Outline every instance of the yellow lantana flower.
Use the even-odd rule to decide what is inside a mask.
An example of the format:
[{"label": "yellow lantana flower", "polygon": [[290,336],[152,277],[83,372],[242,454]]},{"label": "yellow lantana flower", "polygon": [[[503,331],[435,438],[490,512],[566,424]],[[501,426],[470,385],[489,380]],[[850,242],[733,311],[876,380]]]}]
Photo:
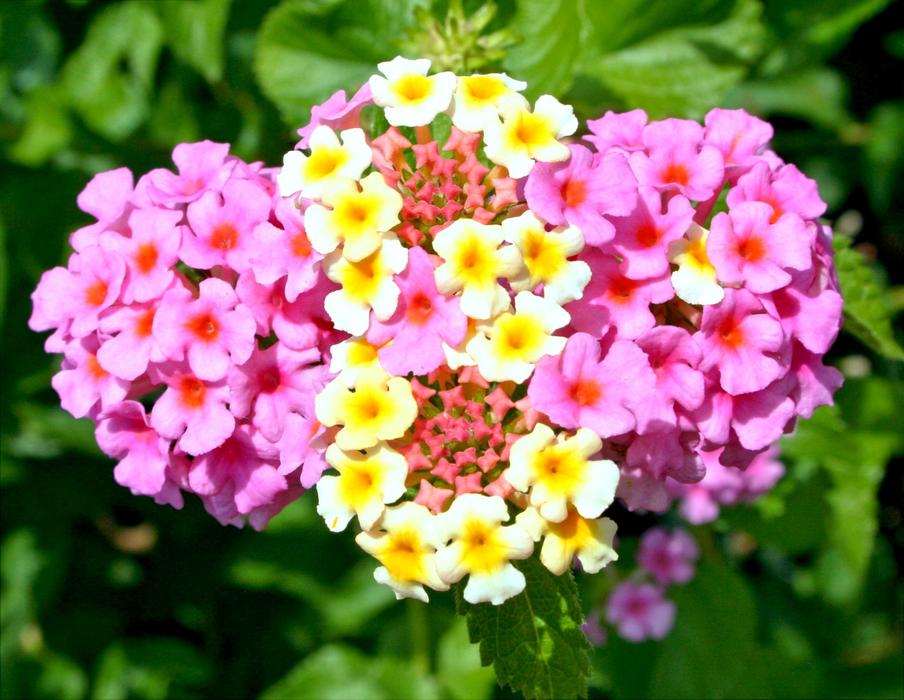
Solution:
[{"label": "yellow lantana flower", "polygon": [[323,475],[317,483],[318,502],[317,511],[324,518],[329,529],[333,531],[343,531],[351,519],[356,514],[362,529],[371,529],[383,513],[384,505],[398,500],[405,493],[405,481],[408,471],[407,462],[403,456],[383,443],[378,443],[373,447],[360,451],[345,451],[335,444],[329,446],[325,455],[327,463],[338,472],[338,476]]},{"label": "yellow lantana flower", "polygon": [[502,246],[504,237],[501,226],[482,224],[472,220],[459,219],[437,234],[433,242],[434,251],[446,262],[434,271],[438,291],[443,294],[452,294],[461,290],[461,311],[469,317],[483,320],[488,319],[508,306],[508,293],[498,282],[499,278],[512,277],[520,270],[521,260],[517,249],[513,246]]},{"label": "yellow lantana flower", "polygon": [[444,544],[438,526],[438,519],[424,506],[409,501],[385,510],[376,528],[372,531],[358,533],[355,541],[366,551],[380,561],[381,565],[374,572],[375,581],[391,586],[397,598],[414,598],[428,603],[428,597],[423,585],[439,591],[447,590],[448,586],[439,576],[436,569],[436,550]]},{"label": "yellow lantana flower", "polygon": [[715,269],[709,261],[706,247],[709,231],[694,223],[686,234],[685,238],[670,243],[668,253],[669,261],[679,266],[671,275],[671,282],[678,297],[690,304],[709,305],[721,302],[725,294],[724,290],[718,283]]},{"label": "yellow lantana flower", "polygon": [[590,460],[602,448],[602,441],[593,431],[581,427],[572,438],[561,434],[557,438],[552,429],[543,424],[537,424],[531,433],[522,437],[513,444],[510,453],[510,467],[505,473],[506,480],[517,490],[529,493],[530,504],[537,508],[543,519],[558,523],[566,519],[570,503],[583,518],[597,518],[613,502],[619,477],[618,467],[611,460]]},{"label": "yellow lantana flower", "polygon": [[321,200],[331,209],[319,204],[310,205],[305,213],[306,233],[313,248],[323,254],[331,253],[342,243],[342,256],[351,261],[359,261],[370,255],[381,246],[385,234],[400,222],[399,214],[402,207],[402,197],[396,190],[388,186],[380,173],[374,171],[359,182],[346,178],[339,178],[324,188]]},{"label": "yellow lantana flower", "polygon": [[315,398],[315,412],[317,420],[326,427],[343,426],[336,436],[336,443],[342,450],[360,450],[372,447],[381,441],[401,438],[414,421],[418,411],[410,383],[404,378],[391,376],[381,369],[373,367],[361,370],[352,389],[343,382],[334,378]]},{"label": "yellow lantana flower", "polygon": [[340,178],[358,179],[372,161],[372,152],[367,144],[363,130],[359,128],[344,130],[340,135],[342,141],[330,127],[320,124],[312,132],[309,143],[310,155],[294,150],[284,154],[283,167],[277,176],[277,183],[280,195],[285,197],[300,193],[302,197],[312,199],[320,197],[326,187],[334,183]]}]

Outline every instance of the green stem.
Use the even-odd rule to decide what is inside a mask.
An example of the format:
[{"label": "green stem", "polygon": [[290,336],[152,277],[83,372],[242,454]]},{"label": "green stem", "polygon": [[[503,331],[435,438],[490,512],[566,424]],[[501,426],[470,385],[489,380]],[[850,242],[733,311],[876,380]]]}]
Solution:
[{"label": "green stem", "polygon": [[426,605],[416,600],[406,600],[410,642],[412,655],[412,664],[415,670],[425,675],[430,672],[430,643]]}]

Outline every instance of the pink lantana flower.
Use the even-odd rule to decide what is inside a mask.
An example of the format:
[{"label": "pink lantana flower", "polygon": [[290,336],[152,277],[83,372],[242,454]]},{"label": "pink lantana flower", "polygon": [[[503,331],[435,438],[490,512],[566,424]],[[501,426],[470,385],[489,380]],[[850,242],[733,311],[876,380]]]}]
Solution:
[{"label": "pink lantana flower", "polygon": [[345,90],[340,90],[334,93],[326,102],[312,107],[310,122],[296,132],[302,139],[295,145],[295,149],[305,149],[309,147],[308,139],[317,126],[324,124],[339,132],[346,129],[359,126],[359,115],[362,108],[372,102],[372,95],[369,83],[365,82],[351,98],[347,100]]},{"label": "pink lantana flower", "polygon": [[270,504],[278,493],[287,489],[287,479],[278,473],[276,461],[277,451],[251,425],[239,425],[221,445],[193,459],[188,476],[188,487],[203,498],[207,510],[223,524],[235,524],[236,515],[247,515],[256,509]]},{"label": "pink lantana flower", "polygon": [[253,231],[258,224],[268,220],[271,200],[267,192],[254,182],[246,180],[230,180],[225,185],[221,195],[215,192],[208,192],[188,207],[187,217],[190,227],[184,228],[180,256],[186,264],[199,269],[210,269],[218,265],[225,265],[241,273],[250,268],[250,256],[255,249]]},{"label": "pink lantana flower", "polygon": [[168,387],[153,406],[150,418],[151,425],[162,437],[177,441],[178,448],[191,455],[200,455],[221,445],[232,433],[235,427],[235,418],[226,405],[229,399],[229,389],[224,378],[215,382],[205,382],[181,365],[162,365],[160,369],[160,378]]},{"label": "pink lantana flower", "polygon": [[713,145],[721,152],[729,179],[733,181],[760,160],[759,155],[773,138],[773,129],[770,124],[740,109],[726,109],[714,108],[707,113],[705,120],[704,143]]},{"label": "pink lantana flower", "polygon": [[689,523],[697,525],[713,521],[718,517],[721,505],[734,505],[738,503],[752,501],[773,488],[784,474],[784,467],[777,459],[777,450],[771,449],[757,455],[744,470],[724,466],[720,461],[721,450],[699,453],[706,467],[706,473],[703,479],[695,484],[683,484],[668,480],[666,486],[673,497],[680,499],[679,512]]},{"label": "pink lantana flower", "polygon": [[794,275],[791,284],[774,292],[770,295],[761,297],[765,307],[773,317],[779,319],[785,332],[797,340],[813,353],[824,354],[835,341],[841,326],[843,300],[837,289],[832,286],[827,269],[818,266],[814,271]]},{"label": "pink lantana flower", "polygon": [[627,278],[625,264],[597,249],[591,248],[584,251],[579,258],[589,265],[593,273],[581,299],[566,304],[565,309],[572,315],[571,325],[577,330],[589,333],[599,338],[611,327],[616,327],[618,339],[633,339],[654,327],[656,321],[649,307],[654,303],[663,303],[674,297],[674,290],[667,274],[642,280]]},{"label": "pink lantana flower", "polygon": [[643,131],[649,118],[642,108],[623,113],[608,111],[600,119],[586,121],[591,134],[583,138],[594,146],[598,152],[603,152],[611,148],[617,148],[626,152],[639,151],[645,148],[643,141]]},{"label": "pink lantana flower", "polygon": [[457,298],[439,294],[436,288],[433,264],[428,254],[421,248],[412,248],[409,252],[407,268],[394,279],[400,290],[399,302],[394,314],[384,323],[373,317],[366,338],[371,345],[380,346],[378,357],[383,368],[394,375],[403,376],[410,372],[419,375],[428,373],[442,365],[446,359],[441,343],[445,342],[451,347],[457,347],[464,339],[467,329],[467,319],[461,311]]},{"label": "pink lantana flower", "polygon": [[704,129],[695,122],[676,119],[667,119],[645,126],[642,138],[649,153],[635,152],[630,155],[630,164],[641,185],[651,186],[661,191],[676,191],[693,201],[705,201],[711,198],[722,185],[724,176],[723,156],[715,146],[701,143]]},{"label": "pink lantana flower", "polygon": [[160,363],[168,359],[153,334],[153,323],[159,302],[152,303],[117,307],[104,316],[100,323],[100,330],[111,337],[103,342],[97,353],[98,360],[103,368],[116,376],[126,380],[135,380],[146,371],[150,362]]},{"label": "pink lantana flower", "polygon": [[105,454],[119,460],[114,470],[114,478],[118,484],[130,489],[133,494],[153,497],[159,503],[172,505],[181,509],[183,502],[180,489],[168,473],[170,464],[169,453],[169,441],[161,437],[150,426],[143,406],[135,401],[123,401],[102,414],[99,418],[95,434],[99,446]]},{"label": "pink lantana flower", "polygon": [[777,356],[786,347],[785,338],[780,322],[763,312],[763,305],[755,296],[744,290],[727,289],[725,299],[718,305],[704,307],[700,331],[693,335],[704,352],[698,368],[705,372],[718,367],[722,389],[730,394],[737,395],[761,390],[786,373],[788,365]]},{"label": "pink lantana flower", "polygon": [[321,371],[308,372],[304,368],[320,360],[320,353],[315,347],[302,351],[294,351],[281,343],[277,343],[267,349],[256,353],[245,364],[230,369],[228,380],[230,391],[230,409],[239,418],[245,418],[252,414],[252,423],[268,441],[277,442],[282,436],[289,413],[295,410],[302,410],[309,402],[306,395],[316,393],[323,387]]},{"label": "pink lantana flower", "polygon": [[796,214],[805,219],[814,219],[822,215],[826,209],[826,205],[819,196],[816,182],[802,174],[796,166],[789,164],[781,166],[773,173],[768,163],[757,163],[745,174],[739,178],[735,186],[728,193],[727,202],[730,209],[745,201],[759,201],[767,204],[773,209],[771,221],[776,222],[786,213]]},{"label": "pink lantana flower", "polygon": [[178,174],[163,168],[152,170],[140,180],[139,187],[153,203],[166,207],[174,208],[179,205],[195,201],[207,190],[219,190],[231,175],[238,160],[228,158],[229,144],[206,140],[195,143],[180,143],[173,149],[172,158],[178,170]]},{"label": "pink lantana flower", "polygon": [[159,297],[175,278],[173,269],[176,262],[181,241],[181,233],[177,225],[182,220],[182,212],[151,208],[134,210],[128,220],[131,237],[127,238],[113,233],[103,234],[110,248],[120,253],[126,262],[128,273],[122,296],[124,303],[145,302]]},{"label": "pink lantana flower", "polygon": [[662,639],[668,634],[674,623],[676,610],[673,602],[665,599],[661,589],[651,584],[626,581],[619,584],[608,598],[606,605],[606,618],[610,624],[616,625],[620,637],[632,642],[640,642],[649,639]]},{"label": "pink lantana flower", "polygon": [[624,275],[632,279],[642,279],[662,276],[670,271],[667,252],[670,243],[683,237],[693,222],[694,211],[689,201],[683,196],[675,195],[668,200],[667,211],[663,213],[662,195],[654,188],[640,187],[635,208],[628,217],[614,218],[615,234],[612,246],[624,261]]},{"label": "pink lantana flower", "polygon": [[255,244],[250,259],[251,267],[255,278],[260,284],[269,285],[285,277],[285,297],[290,302],[295,301],[299,294],[308,290],[317,282],[318,263],[324,257],[313,249],[305,231],[303,215],[291,199],[281,199],[276,205],[274,212],[280,227],[266,221],[255,227],[253,235]]},{"label": "pink lantana flower", "polygon": [[700,434],[712,445],[725,445],[736,439],[745,450],[756,451],[764,449],[780,438],[794,417],[795,405],[790,395],[795,385],[795,378],[789,374],[773,382],[762,390],[736,396],[723,391],[713,382],[708,385],[704,400],[700,407],[689,414],[698,426]]},{"label": "pink lantana flower", "polygon": [[646,354],[655,376],[655,389],[648,395],[640,399],[635,410],[638,433],[658,432],[676,427],[675,403],[689,410],[695,409],[702,403],[704,395],[704,382],[702,373],[696,369],[702,354],[698,345],[687,331],[675,326],[660,326],[652,329],[636,339],[636,343]]},{"label": "pink lantana flower", "polygon": [[76,230],[70,237],[70,243],[77,252],[89,246],[97,244],[99,236],[103,231],[122,231],[125,227],[126,217],[131,208],[131,200],[133,196],[133,175],[128,168],[124,167],[96,174],[78,195],[77,202],[80,209],[96,218],[96,222]]},{"label": "pink lantana flower", "polygon": [[625,462],[629,469],[638,469],[659,481],[669,475],[678,481],[692,483],[700,480],[704,472],[702,464],[695,454],[685,443],[694,443],[700,440],[694,432],[683,433],[677,429],[663,429],[663,425],[656,425],[658,432],[651,432],[641,435],[633,435],[627,450]]},{"label": "pink lantana flower", "polygon": [[812,249],[815,231],[806,225],[800,217],[792,214],[785,214],[775,220],[770,205],[759,202],[744,202],[714,217],[705,249],[721,283],[729,285],[741,285],[758,294],[764,294],[786,286],[791,280],[790,270],[805,270],[812,266]]},{"label": "pink lantana flower", "polygon": [[637,555],[637,561],[639,565],[654,576],[660,585],[683,584],[688,582],[694,577],[695,571],[694,565],[700,554],[696,541],[690,533],[683,529],[668,530],[657,527],[647,531],[641,539]]},{"label": "pink lantana flower", "polygon": [[68,274],[60,273],[43,277],[39,286],[47,285],[41,292],[41,297],[66,310],[63,314],[71,319],[70,334],[79,339],[96,331],[100,314],[113,305],[118,300],[125,275],[125,265],[120,255],[110,250],[104,245],[88,246],[80,253],[70,258]]},{"label": "pink lantana flower", "polygon": [[[300,468],[300,484],[306,489],[314,486],[328,466],[325,460],[325,451],[328,445],[326,429],[316,420],[313,403],[313,395],[302,413],[291,413],[287,416],[282,437],[277,444],[280,464],[279,472],[285,476]],[[323,374],[323,383],[325,386],[327,374]]]},{"label": "pink lantana flower", "polygon": [[800,343],[794,342],[792,355],[791,372],[797,381],[797,386],[791,395],[795,402],[795,413],[799,416],[806,418],[811,417],[816,408],[833,404],[833,395],[842,386],[844,379],[842,373],[835,368],[824,364],[822,360],[822,354],[816,354],[811,352]]},{"label": "pink lantana flower", "polygon": [[579,229],[588,245],[603,245],[614,237],[614,226],[604,215],[624,216],[630,213],[636,200],[636,186],[625,158],[620,154],[611,154],[603,157],[597,156],[585,147],[573,144],[568,147],[571,153],[569,160],[558,163],[538,162],[531,171],[525,187],[525,197],[532,212],[549,223],[555,225],[571,224]]},{"label": "pink lantana flower", "polygon": [[250,310],[238,300],[236,293],[228,283],[216,278],[209,278],[200,282],[198,299],[193,299],[187,289],[179,287],[168,291],[162,300],[153,321],[153,334],[168,358],[181,361],[187,352],[189,366],[201,380],[216,381],[225,377],[230,363],[241,364],[247,361],[255,347],[255,322]]},{"label": "pink lantana flower", "polygon": [[258,335],[267,336],[273,330],[281,341],[291,349],[300,350],[315,346],[330,345],[338,339],[339,334],[332,330],[333,326],[324,308],[325,296],[339,287],[319,272],[313,287],[297,297],[294,302],[288,303],[285,297],[285,280],[279,280],[271,285],[263,285],[256,282],[252,274],[246,273],[239,277],[236,289],[239,298],[251,311],[257,325]]},{"label": "pink lantana flower", "polygon": [[654,390],[655,377],[644,352],[631,341],[614,341],[602,359],[599,341],[585,333],[577,333],[569,338],[562,353],[557,356],[545,356],[539,360],[528,388],[528,396],[533,407],[564,428],[587,427],[604,438],[629,432],[635,428],[636,420],[633,410],[640,398],[648,395]]},{"label": "pink lantana flower", "polygon": [[61,371],[52,377],[51,384],[59,395],[62,407],[76,418],[92,415],[98,407],[104,411],[126,398],[129,387],[129,383],[107,372],[99,363],[96,356],[98,344],[94,337],[71,341],[67,346]]}]

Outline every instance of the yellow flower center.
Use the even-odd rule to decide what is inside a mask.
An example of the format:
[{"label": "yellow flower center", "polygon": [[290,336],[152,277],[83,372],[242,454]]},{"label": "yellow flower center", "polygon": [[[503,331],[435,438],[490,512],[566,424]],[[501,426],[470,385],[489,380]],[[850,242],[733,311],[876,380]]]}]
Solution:
[{"label": "yellow flower center", "polygon": [[347,362],[347,366],[352,367],[356,367],[372,363],[377,360],[377,349],[365,340],[358,340],[350,343],[348,347]]},{"label": "yellow flower center", "polygon": [[386,272],[382,262],[381,251],[377,251],[357,262],[345,261],[337,276],[339,282],[349,297],[354,301],[368,303],[376,294]]},{"label": "yellow flower center", "polygon": [[523,244],[523,258],[534,283],[548,282],[556,278],[565,268],[567,261],[561,245],[552,236],[541,230],[534,229],[526,232]]},{"label": "yellow flower center", "polygon": [[556,137],[547,118],[524,111],[516,116],[508,130],[508,134],[511,147],[520,150],[529,150],[546,145]]},{"label": "yellow flower center", "polygon": [[464,566],[472,573],[483,574],[490,574],[500,569],[507,561],[507,553],[505,545],[498,532],[499,526],[474,517],[464,523],[460,540],[462,551],[462,558]]},{"label": "yellow flower center", "polygon": [[314,151],[304,163],[304,174],[309,181],[317,181],[332,177],[347,162],[349,157],[346,151],[341,148],[322,147]]},{"label": "yellow flower center", "polygon": [[708,258],[706,250],[706,245],[707,235],[702,235],[696,240],[690,242],[684,256],[684,261],[700,272],[715,277],[715,270]]},{"label": "yellow flower center", "polygon": [[399,581],[423,581],[425,577],[424,556],[424,548],[420,534],[412,527],[395,531],[387,535],[387,543],[378,558],[393,578]]},{"label": "yellow flower center", "polygon": [[377,219],[381,206],[380,197],[361,192],[347,195],[341,198],[334,206],[333,214],[335,226],[342,234],[343,238],[347,241],[372,233],[377,229]]},{"label": "yellow flower center", "polygon": [[487,104],[491,104],[508,91],[502,80],[492,76],[483,76],[477,75],[463,79],[463,93],[467,101],[473,106],[481,106]]},{"label": "yellow flower center", "polygon": [[483,288],[493,285],[497,277],[496,270],[495,250],[471,231],[460,240],[457,250],[451,261],[456,277],[461,280],[463,286],[472,286]]},{"label": "yellow flower center", "polygon": [[497,319],[493,335],[493,344],[496,356],[505,361],[525,361],[530,362],[538,358],[548,336],[539,319],[533,316],[505,313]]},{"label": "yellow flower center", "polygon": [[338,482],[339,498],[346,504],[352,508],[357,510],[375,498],[380,498],[382,482],[381,476],[386,467],[372,460],[364,461],[349,461],[344,464]]},{"label": "yellow flower center", "polygon": [[545,448],[537,454],[533,465],[536,476],[536,482],[540,483],[552,493],[560,495],[570,495],[579,487],[583,480],[587,465],[586,459],[574,448],[563,444],[556,444]]},{"label": "yellow flower center", "polygon": [[432,92],[432,82],[425,76],[412,74],[404,76],[395,82],[393,86],[393,90],[402,102],[409,104],[417,104],[429,97]]},{"label": "yellow flower center", "polygon": [[568,514],[564,520],[558,523],[549,523],[550,533],[562,540],[567,549],[573,551],[577,551],[583,548],[587,543],[593,539],[593,533],[587,520],[579,515],[573,508],[569,508]]}]

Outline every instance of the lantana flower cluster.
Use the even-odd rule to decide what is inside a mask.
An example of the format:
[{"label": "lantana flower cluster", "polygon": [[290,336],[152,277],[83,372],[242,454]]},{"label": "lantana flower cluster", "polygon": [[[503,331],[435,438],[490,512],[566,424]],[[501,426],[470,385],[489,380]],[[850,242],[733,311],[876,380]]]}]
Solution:
[{"label": "lantana flower cluster", "polygon": [[69,264],[46,272],[33,296],[32,329],[53,331],[46,348],[65,357],[53,384],[66,411],[95,420],[100,448],[119,460],[114,477],[133,491],[179,507],[183,491],[197,494],[222,523],[260,526],[305,490],[316,488],[317,511],[334,532],[355,525],[357,543],[379,562],[374,576],[400,596],[420,599],[464,580],[464,600],[499,604],[524,589],[525,577],[511,562],[537,554],[549,571],[561,575],[577,560],[591,574],[614,560],[615,523],[602,515],[617,496],[631,509],[662,510],[705,480],[708,468],[742,474],[802,417],[830,401],[841,375],[821,362],[839,329],[841,301],[833,268],[829,229],[816,220],[826,210],[812,181],[767,149],[772,127],[740,110],[712,110],[703,124],[677,119],[650,122],[641,110],[591,120],[582,139],[573,109],[547,94],[528,101],[524,84],[503,74],[430,74],[430,61],[394,58],[349,99],[341,91],[317,108],[279,169],[230,157],[225,143],[181,144],[172,154],[179,172],[155,170],[134,181],[125,168],[97,175],[79,197],[79,206],[98,220],[73,234]]}]

